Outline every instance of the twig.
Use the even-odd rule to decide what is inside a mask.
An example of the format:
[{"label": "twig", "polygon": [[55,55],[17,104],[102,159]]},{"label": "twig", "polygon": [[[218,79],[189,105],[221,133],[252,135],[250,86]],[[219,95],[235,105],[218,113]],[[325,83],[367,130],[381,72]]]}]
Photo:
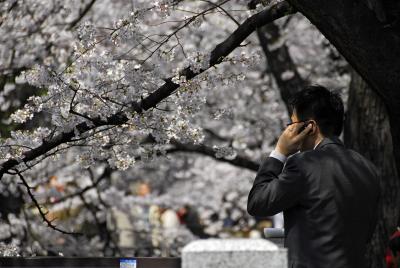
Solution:
[{"label": "twig", "polygon": [[[103,180],[110,176],[111,174],[114,170],[109,167],[106,167],[104,171],[98,179],[94,181],[92,178],[92,185],[87,186],[74,193],[67,195],[51,203],[51,204],[55,204],[63,202],[71,198],[76,197],[77,197],[94,188],[97,188],[98,184]],[[100,196],[99,197],[99,201],[106,207],[108,207],[108,204],[107,204],[102,200]]]},{"label": "twig", "polygon": [[30,187],[25,179],[21,173],[16,169],[14,170],[21,180],[27,191],[27,192],[35,206],[38,210],[41,216],[43,221],[47,224],[47,226],[54,230],[64,234],[73,235],[82,235],[82,233],[70,232],[61,229],[57,227],[52,223],[55,219],[49,220],[45,216],[50,212],[48,211],[44,212],[36,199],[31,191],[32,187]]},{"label": "twig", "polygon": [[240,26],[240,23],[228,12],[222,7],[222,4],[216,4],[208,0],[201,0],[208,3],[222,10],[222,12],[224,12],[236,25]]},{"label": "twig", "polygon": [[81,20],[89,11],[93,5],[96,1],[97,0],[91,0],[91,2],[86,5],[86,6],[76,19],[71,22],[70,23],[68,29],[69,30],[70,30],[76,26]]}]

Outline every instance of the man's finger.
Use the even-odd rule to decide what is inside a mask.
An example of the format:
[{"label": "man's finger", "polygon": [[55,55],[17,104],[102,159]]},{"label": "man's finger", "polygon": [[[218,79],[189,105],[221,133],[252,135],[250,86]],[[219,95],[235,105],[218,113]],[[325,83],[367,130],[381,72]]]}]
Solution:
[{"label": "man's finger", "polygon": [[289,126],[284,130],[288,132],[293,132],[295,129],[295,125],[291,125]]},{"label": "man's finger", "polygon": [[305,129],[299,133],[297,137],[299,138],[297,139],[303,139],[312,129],[312,125],[310,122]]},{"label": "man's finger", "polygon": [[294,124],[293,129],[294,133],[295,133],[297,134],[302,126],[306,123],[303,122],[298,123]]}]

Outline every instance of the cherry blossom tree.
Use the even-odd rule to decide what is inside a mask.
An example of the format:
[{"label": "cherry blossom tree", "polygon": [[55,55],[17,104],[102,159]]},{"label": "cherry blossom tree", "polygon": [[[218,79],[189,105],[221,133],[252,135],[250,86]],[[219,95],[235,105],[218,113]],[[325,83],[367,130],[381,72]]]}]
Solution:
[{"label": "cherry blossom tree", "polygon": [[[178,256],[181,247],[197,236],[186,226],[166,230],[154,219],[158,217],[154,206],[171,208],[177,211],[184,205],[196,206],[205,233],[210,236],[229,237],[242,230],[243,237],[256,227],[257,221],[248,216],[245,209],[247,194],[260,159],[271,151],[288,117],[285,105],[290,95],[307,83],[320,83],[341,91],[345,100],[350,79],[348,64],[310,22],[285,1],[266,1],[204,0],[194,1],[174,0],[152,1],[137,0],[129,1],[10,1],[1,6],[0,39],[0,76],[2,124],[9,126],[2,134],[0,171],[2,196],[19,199],[18,206],[2,212],[2,239],[20,246],[21,254],[107,256],[125,254],[117,238],[120,233],[114,214],[121,212],[129,218],[132,246],[139,256]],[[147,196],[136,196],[131,186],[146,182],[153,189]],[[224,222],[227,218],[232,222],[230,231],[225,228]],[[301,11],[300,2],[288,1]]]},{"label": "cherry blossom tree", "polygon": [[[50,247],[42,241],[58,241],[66,254],[92,254],[110,246],[117,251],[112,233],[105,237],[95,236],[82,243],[82,237],[74,239],[68,235],[68,244],[62,234],[79,232],[88,221],[97,224],[99,234],[104,232],[104,224],[110,205],[126,212],[134,205],[157,203],[156,196],[146,201],[133,199],[114,185],[109,189],[100,188],[101,182],[117,169],[131,172],[143,163],[149,164],[174,152],[194,152],[255,171],[259,164],[254,160],[261,152],[258,148],[266,136],[275,137],[282,123],[273,114],[285,115],[279,106],[273,105],[269,116],[261,106],[265,101],[262,91],[252,91],[265,81],[256,79],[242,91],[231,95],[232,89],[249,77],[257,78],[260,49],[254,40],[243,43],[256,27],[292,12],[288,4],[280,3],[264,10],[248,11],[247,7],[233,1],[186,3],[182,1],[169,2],[101,3],[92,1],[66,4],[61,1],[49,6],[46,1],[33,3],[13,1],[4,7],[3,31],[9,33],[3,50],[2,71],[7,91],[13,91],[28,85],[37,91],[22,108],[11,114],[12,121],[26,126],[10,133],[10,137],[3,140],[3,168],[5,189],[13,195],[20,196],[32,200],[46,226],[37,221],[37,228],[29,228],[19,215],[9,214],[4,228],[11,237],[18,233],[36,247],[25,251],[42,253]],[[85,207],[89,215],[81,213],[71,220],[54,225],[52,219],[62,207]],[[49,174],[59,179],[66,190],[47,191]],[[159,203],[177,206],[176,200],[167,193],[159,196]],[[211,146],[203,144],[205,134],[218,142]],[[272,89],[264,94],[273,101],[279,100]],[[32,239],[35,235],[33,230],[42,230],[44,239]],[[216,207],[218,200],[210,199],[203,207]],[[52,202],[50,211],[40,205]],[[16,226],[25,227],[26,231],[14,230]],[[30,121],[37,121],[37,126],[29,127]],[[214,226],[210,232],[216,234],[219,228]],[[148,228],[148,224],[139,223],[134,225]],[[220,66],[212,72],[206,70],[214,66]],[[246,105],[254,107],[249,115]],[[227,124],[220,124],[222,118],[228,119]],[[48,226],[60,232],[48,232]],[[24,46],[21,39],[33,45]],[[240,204],[242,214],[244,202],[242,198]],[[168,162],[169,171],[175,166]],[[270,125],[271,133],[264,131]],[[86,244],[86,250],[82,250],[81,244]],[[236,150],[244,153],[238,157]],[[147,230],[138,228],[141,234]],[[254,100],[254,94],[261,95]],[[245,196],[246,188],[240,194]],[[35,46],[36,42],[44,46]]]}]

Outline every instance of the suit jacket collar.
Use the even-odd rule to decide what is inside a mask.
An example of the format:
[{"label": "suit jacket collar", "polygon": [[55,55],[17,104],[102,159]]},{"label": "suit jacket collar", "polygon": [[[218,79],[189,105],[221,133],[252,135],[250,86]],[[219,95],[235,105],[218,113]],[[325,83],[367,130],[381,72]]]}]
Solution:
[{"label": "suit jacket collar", "polygon": [[336,144],[342,146],[344,146],[343,142],[336,136],[331,136],[327,137],[324,137],[322,141],[317,145],[315,149],[319,149],[328,144]]}]

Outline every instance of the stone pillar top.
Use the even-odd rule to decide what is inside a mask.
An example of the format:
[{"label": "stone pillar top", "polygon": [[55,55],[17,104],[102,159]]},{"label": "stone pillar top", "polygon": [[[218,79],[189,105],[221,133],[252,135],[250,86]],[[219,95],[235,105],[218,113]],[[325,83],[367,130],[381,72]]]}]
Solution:
[{"label": "stone pillar top", "polygon": [[251,239],[235,238],[230,239],[211,239],[197,240],[190,243],[184,247],[182,252],[212,252],[235,251],[275,251],[280,248],[275,244],[270,241],[263,239]]},{"label": "stone pillar top", "polygon": [[245,267],[254,268],[288,268],[287,257],[287,249],[278,247],[277,245],[270,241],[263,239],[254,239],[232,238],[230,239],[206,239],[193,241],[184,247],[182,251],[182,268],[241,268]]}]

